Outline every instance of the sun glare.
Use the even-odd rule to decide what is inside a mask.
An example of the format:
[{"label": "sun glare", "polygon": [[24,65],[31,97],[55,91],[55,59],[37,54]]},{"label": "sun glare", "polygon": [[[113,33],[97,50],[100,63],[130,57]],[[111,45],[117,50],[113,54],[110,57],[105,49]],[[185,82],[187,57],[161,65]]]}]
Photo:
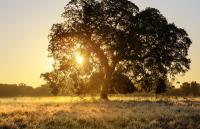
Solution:
[{"label": "sun glare", "polygon": [[83,64],[84,60],[83,56],[82,56],[79,54],[77,54],[76,57],[76,61],[79,65]]}]

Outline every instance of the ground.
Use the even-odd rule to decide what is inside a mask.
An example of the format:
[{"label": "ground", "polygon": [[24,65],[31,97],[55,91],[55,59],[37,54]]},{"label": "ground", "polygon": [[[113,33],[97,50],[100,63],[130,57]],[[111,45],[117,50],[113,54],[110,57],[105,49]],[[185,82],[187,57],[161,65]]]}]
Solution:
[{"label": "ground", "polygon": [[161,98],[157,100],[151,97],[120,96],[111,96],[109,102],[100,101],[95,97],[62,97],[22,98],[4,98],[0,99],[0,129],[200,129],[200,98],[187,98],[167,97]]}]

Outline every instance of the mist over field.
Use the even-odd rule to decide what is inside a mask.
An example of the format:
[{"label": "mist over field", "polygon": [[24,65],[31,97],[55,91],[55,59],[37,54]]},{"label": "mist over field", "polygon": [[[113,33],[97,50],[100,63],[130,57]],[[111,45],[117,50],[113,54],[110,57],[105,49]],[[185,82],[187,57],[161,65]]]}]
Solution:
[{"label": "mist over field", "polygon": [[117,96],[110,97],[111,102],[105,102],[99,101],[97,97],[63,97],[29,98],[20,98],[0,99],[0,129],[68,129],[140,129],[161,129],[159,128],[166,129],[200,129],[200,98],[190,98],[186,99],[182,98],[164,98],[156,100],[155,98],[147,97],[139,97]]}]

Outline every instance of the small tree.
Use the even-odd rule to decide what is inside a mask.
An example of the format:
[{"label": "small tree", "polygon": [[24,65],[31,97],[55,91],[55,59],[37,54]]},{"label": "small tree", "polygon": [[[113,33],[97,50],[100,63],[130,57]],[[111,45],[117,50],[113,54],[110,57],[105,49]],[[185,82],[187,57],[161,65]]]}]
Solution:
[{"label": "small tree", "polygon": [[190,83],[186,82],[185,82],[180,86],[181,92],[182,95],[186,95],[186,96],[190,94]]},{"label": "small tree", "polygon": [[53,95],[57,96],[58,94],[62,94],[69,95],[78,94],[79,88],[79,81],[80,80],[76,79],[76,75],[71,75],[71,78],[75,79],[73,80],[71,79],[66,77],[66,74],[61,71],[55,70],[54,71],[45,73],[46,74],[41,74],[41,78],[42,78],[47,81],[47,85],[48,85],[50,90]]},{"label": "small tree", "polygon": [[126,76],[122,74],[118,73],[114,73],[113,77],[111,82],[110,93],[114,93],[127,94],[134,93],[132,92],[136,91],[136,88],[131,80]]}]

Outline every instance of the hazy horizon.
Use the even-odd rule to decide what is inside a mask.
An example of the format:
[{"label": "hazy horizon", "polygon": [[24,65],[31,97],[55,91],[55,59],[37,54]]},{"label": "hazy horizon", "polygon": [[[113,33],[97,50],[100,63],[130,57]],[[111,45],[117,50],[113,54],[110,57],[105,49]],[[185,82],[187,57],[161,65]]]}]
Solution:
[{"label": "hazy horizon", "polygon": [[[40,74],[44,72],[50,71],[51,67],[51,59],[47,57],[48,55],[47,46],[48,48],[48,35],[52,24],[56,23],[62,20],[61,18],[61,14],[64,10],[64,6],[67,4],[68,0],[61,0],[57,1],[53,0],[16,0],[18,1],[10,0],[0,0],[0,14],[1,18],[0,23],[0,57],[1,61],[0,66],[0,83],[24,83],[35,87],[40,85],[44,82],[40,78]],[[168,18],[169,22],[174,22],[177,26],[185,29],[188,33],[193,42],[193,43],[190,49],[189,56],[192,59],[191,68],[184,77],[178,77],[176,81],[180,81],[182,82],[189,81],[187,82],[195,81],[200,82],[200,70],[198,66],[200,66],[200,59],[198,56],[200,53],[198,49],[200,48],[200,36],[198,36],[200,32],[200,18],[198,12],[200,12],[200,1],[194,0],[175,0],[177,1],[170,0],[166,1],[156,0],[130,0],[133,2],[141,9],[148,7],[153,7],[159,9],[162,14]]]}]

